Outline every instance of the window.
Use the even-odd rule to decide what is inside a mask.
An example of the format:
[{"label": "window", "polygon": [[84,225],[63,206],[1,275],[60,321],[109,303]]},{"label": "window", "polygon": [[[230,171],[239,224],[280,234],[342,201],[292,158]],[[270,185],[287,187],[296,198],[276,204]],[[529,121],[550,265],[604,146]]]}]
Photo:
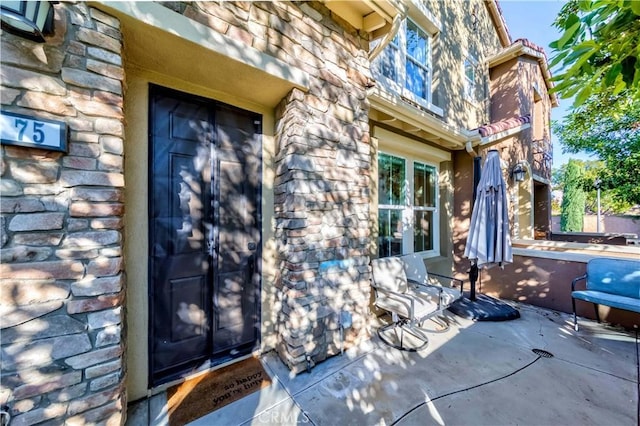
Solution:
[{"label": "window", "polygon": [[405,20],[394,40],[387,45],[377,61],[378,72],[385,78],[393,90],[407,97],[431,102],[431,40],[429,35],[411,20]]},{"label": "window", "polygon": [[438,246],[436,238],[437,233],[437,170],[434,166],[418,161],[384,153],[379,153],[378,162],[378,176],[379,204],[378,208],[379,232],[379,244],[378,257],[385,257],[416,252],[436,252]]},{"label": "window", "polygon": [[477,93],[477,84],[476,71],[477,61],[471,57],[467,57],[464,62],[464,95],[466,99],[472,102],[476,102],[478,100]]}]

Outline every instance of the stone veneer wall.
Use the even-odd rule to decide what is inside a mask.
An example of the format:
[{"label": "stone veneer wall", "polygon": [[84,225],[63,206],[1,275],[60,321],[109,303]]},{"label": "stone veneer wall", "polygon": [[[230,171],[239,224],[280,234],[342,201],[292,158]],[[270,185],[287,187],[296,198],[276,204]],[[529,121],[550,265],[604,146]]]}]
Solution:
[{"label": "stone veneer wall", "polygon": [[367,335],[370,286],[369,275],[369,206],[370,154],[367,89],[372,82],[368,57],[368,43],[364,37],[318,2],[228,2],[167,3],[170,8],[235,39],[276,57],[308,73],[311,83],[309,92],[293,90],[280,104],[276,112],[276,180],[274,186],[278,272],[276,302],[278,317],[276,321],[278,354],[295,373],[340,351],[339,315],[342,310],[352,314],[353,326],[345,331],[347,344],[356,344]]},{"label": "stone veneer wall", "polygon": [[2,145],[0,165],[1,215],[0,316],[2,352],[0,403],[12,416],[11,426],[30,425],[47,421],[51,424],[123,424],[125,405],[122,327],[124,284],[122,253],[124,209],[123,198],[123,94],[122,39],[118,21],[82,3],[61,3],[56,5],[55,34],[42,45],[2,32],[2,109],[31,116],[65,121],[68,129],[68,153],[61,153]]}]

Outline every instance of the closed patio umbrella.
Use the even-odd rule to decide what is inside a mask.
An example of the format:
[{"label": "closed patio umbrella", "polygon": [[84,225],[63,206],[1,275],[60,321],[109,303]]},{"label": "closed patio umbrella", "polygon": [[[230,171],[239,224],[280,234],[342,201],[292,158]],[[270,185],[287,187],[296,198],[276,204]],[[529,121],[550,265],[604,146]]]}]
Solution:
[{"label": "closed patio umbrella", "polygon": [[[516,309],[499,300],[480,294],[476,299],[475,286],[478,275],[478,269],[486,269],[497,265],[502,266],[513,261],[512,248],[510,238],[506,191],[506,184],[502,176],[498,151],[489,150],[479,181],[475,190],[475,194],[471,220],[464,256],[470,259],[471,263],[470,277],[471,287],[469,298],[464,297],[448,309],[461,317],[483,321],[499,321],[519,318],[520,314]],[[474,169],[474,173],[479,172]]]},{"label": "closed patio umbrella", "polygon": [[467,243],[465,247],[464,256],[470,259],[479,268],[489,268],[496,265],[500,266],[513,261],[512,250],[509,232],[509,227],[506,192],[506,185],[502,175],[498,151],[492,149],[488,153],[477,189],[475,202],[473,208],[472,215]]}]

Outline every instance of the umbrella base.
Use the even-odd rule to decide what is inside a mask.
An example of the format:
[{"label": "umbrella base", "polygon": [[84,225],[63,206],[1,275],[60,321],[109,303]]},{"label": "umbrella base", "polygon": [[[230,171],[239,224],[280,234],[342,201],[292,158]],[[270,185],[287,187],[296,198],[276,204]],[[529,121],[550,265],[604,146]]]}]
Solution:
[{"label": "umbrella base", "polygon": [[465,297],[459,300],[450,306],[448,310],[463,318],[479,321],[505,321],[520,318],[520,314],[518,310],[507,304],[495,298],[481,294],[476,294],[476,301],[471,301],[468,297],[470,293],[465,293]]}]

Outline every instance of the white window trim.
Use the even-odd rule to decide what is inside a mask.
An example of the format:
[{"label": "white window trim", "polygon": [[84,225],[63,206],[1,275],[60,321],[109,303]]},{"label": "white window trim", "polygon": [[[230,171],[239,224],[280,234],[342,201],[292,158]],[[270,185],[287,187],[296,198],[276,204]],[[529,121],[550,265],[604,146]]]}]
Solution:
[{"label": "white window trim", "polygon": [[[413,203],[413,195],[414,161],[416,161],[435,168],[436,179],[435,190],[435,203],[433,219],[433,250],[415,252],[427,258],[440,256],[440,215],[441,211],[440,198],[440,181],[441,177],[440,162],[452,160],[450,153],[405,137],[384,129],[375,127],[375,135],[379,142],[379,153],[400,157],[405,160],[406,171],[404,184],[406,189],[405,200],[405,207],[403,211],[403,255],[413,253],[413,217],[414,209],[411,207]],[[379,204],[377,209],[394,208],[397,206]]]},{"label": "white window trim", "polygon": [[[403,98],[439,116],[443,116],[443,110],[432,103],[433,89],[433,53],[434,34],[423,27],[417,19],[407,18],[403,21],[398,33],[398,45],[394,45],[396,48],[396,55],[394,62],[396,69],[396,73],[400,81],[395,81],[389,78],[382,73],[381,62],[384,53],[378,56],[378,60],[377,64],[374,68],[377,80],[382,83],[382,86],[394,93],[398,94]],[[427,70],[427,98],[422,98],[416,95],[406,88],[406,63],[409,56],[406,50],[406,41],[407,21],[411,20],[415,26],[425,33],[429,41],[427,64],[422,66]]]},{"label": "white window trim", "polygon": [[[481,100],[478,95],[478,91],[481,85],[479,80],[480,74],[478,71],[479,66],[479,62],[474,56],[467,53],[464,57],[462,64],[463,88],[463,98],[467,101],[474,105],[480,104]],[[474,96],[471,96],[468,89],[470,80],[467,78],[466,71],[466,65],[468,61],[472,64],[474,73],[474,80],[471,82],[473,85]]]}]

